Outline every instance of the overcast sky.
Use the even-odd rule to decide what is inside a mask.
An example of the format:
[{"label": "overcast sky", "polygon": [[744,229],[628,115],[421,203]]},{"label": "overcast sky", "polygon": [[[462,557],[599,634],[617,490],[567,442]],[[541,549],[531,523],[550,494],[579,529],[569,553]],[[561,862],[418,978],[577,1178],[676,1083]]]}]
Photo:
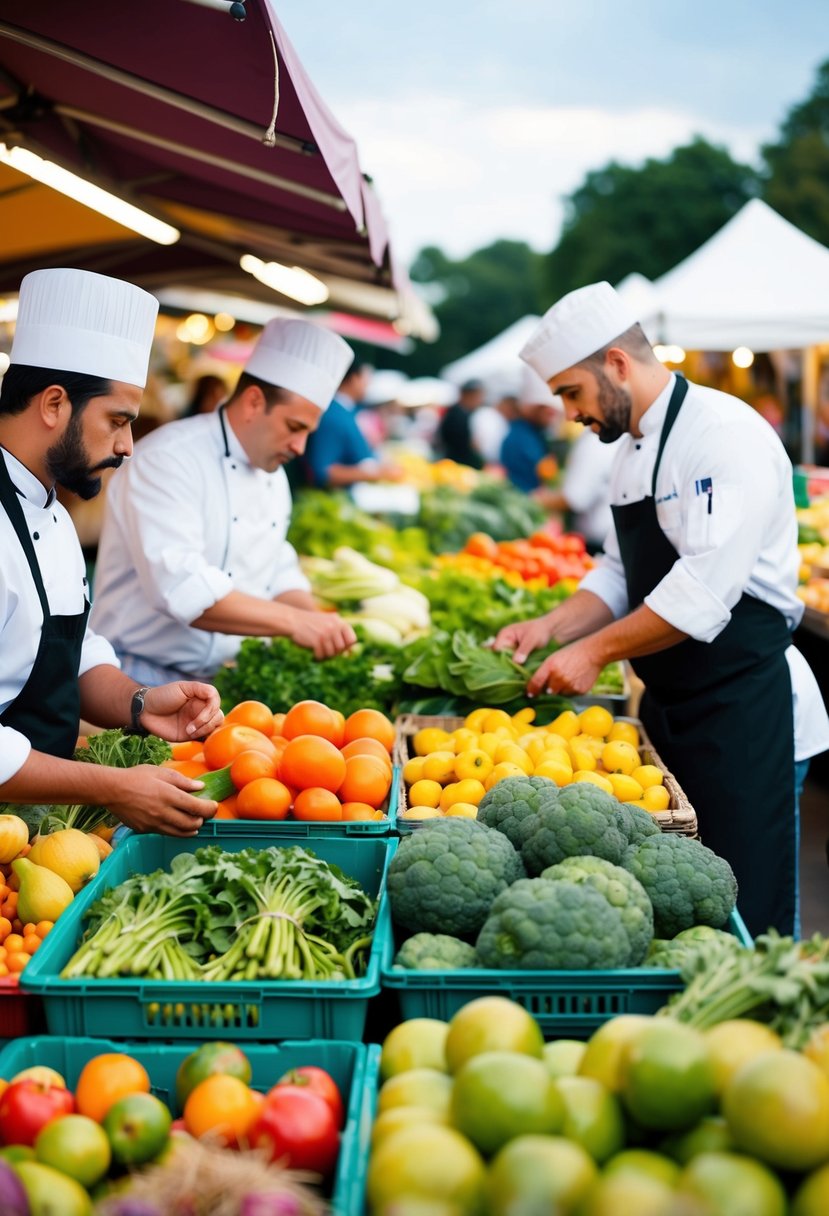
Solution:
[{"label": "overcast sky", "polygon": [[818,65],[829,57],[828,0],[586,0],[336,0],[274,0],[278,16],[323,98],[358,142],[363,169],[375,179],[399,258],[408,262],[423,245],[434,244],[459,257],[500,237],[523,239],[541,251],[556,244],[562,217],[561,198],[581,183],[586,172],[613,159],[635,166],[648,156],[662,157],[697,133],[726,146],[738,158],[754,161],[760,144],[774,136],[789,107],[810,93]]}]

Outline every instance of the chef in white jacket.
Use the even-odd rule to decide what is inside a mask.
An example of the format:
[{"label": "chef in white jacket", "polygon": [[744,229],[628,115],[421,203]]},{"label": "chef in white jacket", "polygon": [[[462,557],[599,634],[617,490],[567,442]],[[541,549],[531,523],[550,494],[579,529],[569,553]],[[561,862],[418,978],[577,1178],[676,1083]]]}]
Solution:
[{"label": "chef in white jacket", "polygon": [[102,728],[123,726],[173,741],[204,736],[222,721],[216,690],[199,682],[178,680],[160,687],[144,687],[121,672],[110,644],[87,625],[89,606],[83,557],[71,519],[54,495],[56,483],[88,499],[100,491],[100,471],[120,464],[132,452],[131,423],[138,414],[159,304],[151,295],[129,283],[84,271],[61,268],[31,272],[22,282],[10,365],[0,386],[0,801],[27,803],[87,803],[105,805],[132,828],[192,836],[217,805],[193,796],[203,784],[151,764],[118,769],[72,761],[81,717]]},{"label": "chef in white jacket", "polygon": [[142,682],[180,677],[211,679],[223,663],[234,658],[245,636],[286,636],[323,659],[347,649],[356,640],[351,626],[336,614],[320,611],[286,536],[292,503],[284,464],[302,453],[354,355],[340,336],[304,320],[276,319],[266,325],[230,399],[215,413],[182,419],[158,429],[137,444],[131,461],[110,480],[96,572],[92,625],[110,639],[126,671]]},{"label": "chef in white jacket", "polygon": [[790,639],[804,609],[796,594],[798,563],[791,465],[776,434],[754,411],[734,397],[692,384],[667,370],[656,358],[635,317],[606,282],[573,291],[550,309],[520,354],[562,398],[568,417],[592,427],[604,442],[619,442],[611,477],[612,528],[601,563],[583,579],[575,596],[545,617],[503,630],[495,645],[514,650],[517,661],[554,638],[564,645],[537,670],[528,691],[587,693],[605,663],[628,657],[646,685],[640,716],[655,745],[697,810],[702,840],[731,863],[740,885],[739,906],[754,935],[773,926],[785,934],[797,929],[798,798],[809,757],[829,747],[829,722],[813,675]]}]

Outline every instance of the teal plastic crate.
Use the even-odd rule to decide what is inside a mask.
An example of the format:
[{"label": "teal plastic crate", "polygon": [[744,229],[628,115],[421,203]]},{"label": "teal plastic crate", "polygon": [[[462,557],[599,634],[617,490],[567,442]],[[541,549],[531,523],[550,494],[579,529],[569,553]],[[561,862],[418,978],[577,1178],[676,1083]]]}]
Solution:
[{"label": "teal plastic crate", "polygon": [[[218,983],[151,981],[138,978],[61,980],[60,973],[81,941],[84,913],[104,891],[117,886],[131,875],[168,867],[175,855],[205,846],[203,837],[184,839],[155,835],[132,836],[117,847],[97,876],[66,909],[21,977],[21,987],[42,997],[49,1032],[62,1035],[82,1035],[136,1039],[157,1038],[180,1039],[228,1038],[234,1041],[301,1039],[361,1040],[370,998],[379,992],[381,963],[390,959],[392,947],[389,918],[378,916],[366,974],[358,979],[326,982],[265,980]],[[311,851],[357,880],[370,895],[380,897],[384,906],[386,870],[398,843],[392,838],[357,839],[331,836],[315,838]],[[273,846],[292,847],[297,839],[277,835],[272,824],[249,824],[246,834],[222,838],[222,847],[231,852]]]},{"label": "teal plastic crate", "polygon": [[[268,1045],[245,1044],[243,1049],[252,1067],[252,1087],[265,1093],[287,1070],[308,1065],[322,1068],[332,1076],[342,1095],[346,1114],[337,1166],[329,1191],[332,1216],[355,1216],[362,1208],[368,1159],[373,1108],[379,1077],[380,1048],[357,1043],[310,1040]],[[195,1049],[193,1044],[172,1044],[124,1043],[91,1038],[35,1037],[8,1044],[0,1053],[0,1076],[8,1079],[24,1068],[40,1065],[56,1069],[73,1090],[85,1063],[101,1053],[126,1051],[146,1068],[150,1078],[152,1092],[167,1104],[176,1116],[180,1113],[175,1102],[175,1076],[181,1062]]]},{"label": "teal plastic crate", "polygon": [[391,785],[388,797],[382,808],[387,813],[383,821],[325,822],[307,822],[288,819],[266,823],[261,821],[238,819],[234,820],[224,819],[206,821],[199,833],[200,838],[215,838],[220,842],[237,835],[245,835],[252,826],[266,826],[271,833],[276,832],[287,837],[306,839],[332,836],[359,837],[388,837],[397,827],[397,814],[401,776],[399,767],[394,765]]},{"label": "teal plastic crate", "polygon": [[[507,997],[527,1009],[538,1021],[546,1037],[587,1037],[605,1021],[620,1014],[654,1014],[683,985],[678,971],[646,967],[613,970],[551,971],[507,971],[483,969],[435,971],[395,970],[387,963],[380,972],[383,988],[396,991],[403,1019],[425,1017],[448,1021],[461,1006],[479,997],[496,994]],[[729,919],[728,928],[743,945],[752,947],[753,941],[739,913],[735,911]],[[391,929],[389,905],[385,903],[382,913],[386,928]]]}]

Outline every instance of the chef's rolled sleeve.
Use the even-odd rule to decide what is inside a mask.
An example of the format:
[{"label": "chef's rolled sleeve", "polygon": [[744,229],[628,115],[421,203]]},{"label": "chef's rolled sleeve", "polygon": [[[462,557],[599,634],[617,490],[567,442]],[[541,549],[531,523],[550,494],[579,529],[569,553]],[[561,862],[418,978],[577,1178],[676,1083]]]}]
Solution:
[{"label": "chef's rolled sleeve", "polygon": [[604,553],[595,567],[582,578],[577,589],[588,591],[598,596],[607,605],[615,619],[619,619],[630,611],[626,579],[623,565],[621,560],[615,528],[611,529],[605,541]]},{"label": "chef's rolled sleeve", "polygon": [[311,591],[311,583],[301,570],[298,556],[294,547],[287,541],[281,546],[279,563],[274,572],[273,580],[270,587],[270,595],[274,598],[291,591]]},{"label": "chef's rolled sleeve", "polygon": [[0,726],[0,785],[10,780],[22,768],[32,750],[30,741],[22,734],[13,728]]},{"label": "chef's rolled sleeve", "polygon": [[121,666],[113,648],[105,638],[87,627],[83,642],[78,674],[81,676],[94,667],[101,665]]},{"label": "chef's rolled sleeve", "polygon": [[680,559],[644,601],[648,608],[675,628],[701,642],[712,642],[731,620],[731,612],[711,588],[702,583]]}]

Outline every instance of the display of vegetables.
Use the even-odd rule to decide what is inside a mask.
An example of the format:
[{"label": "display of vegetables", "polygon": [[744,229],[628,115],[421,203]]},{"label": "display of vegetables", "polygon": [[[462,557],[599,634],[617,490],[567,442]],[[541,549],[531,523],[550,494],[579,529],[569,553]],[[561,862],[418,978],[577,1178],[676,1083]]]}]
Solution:
[{"label": "display of vegetables", "polygon": [[530,583],[534,586],[554,586],[563,581],[569,583],[568,590],[574,590],[577,583],[596,564],[587,553],[583,537],[577,534],[564,534],[539,529],[526,538],[499,542],[483,532],[473,534],[458,554],[439,557],[436,564],[440,567],[450,566],[471,571],[479,575],[490,576],[500,573],[510,581],[514,575],[520,582]]},{"label": "display of vegetables", "polygon": [[531,498],[502,481],[482,478],[478,485],[466,493],[444,486],[422,492],[420,512],[416,521],[428,537],[428,542],[433,553],[455,552],[463,547],[469,537],[476,533],[485,533],[497,541],[506,541],[528,536],[539,528],[545,519],[545,513]]},{"label": "display of vegetables", "polygon": [[427,533],[419,527],[395,527],[358,509],[346,492],[306,489],[295,496],[288,539],[300,555],[329,559],[338,548],[345,546],[357,551],[369,560],[401,573],[426,570],[432,565],[433,557]]},{"label": "display of vegetables", "polygon": [[352,979],[364,972],[377,908],[358,883],[308,850],[298,847],[225,852],[216,844],[174,857],[169,870],[135,876],[103,894],[89,909],[83,942],[61,972],[62,978],[127,976],[170,981],[254,980],[261,978],[320,980]]},{"label": "display of vegetables", "polygon": [[402,583],[393,571],[373,563],[349,547],[338,547],[331,558],[305,558],[302,562],[303,570],[310,580],[313,593],[323,604],[334,608],[349,621],[359,624],[368,641],[399,646],[427,632],[430,627],[429,601],[422,593]]}]

